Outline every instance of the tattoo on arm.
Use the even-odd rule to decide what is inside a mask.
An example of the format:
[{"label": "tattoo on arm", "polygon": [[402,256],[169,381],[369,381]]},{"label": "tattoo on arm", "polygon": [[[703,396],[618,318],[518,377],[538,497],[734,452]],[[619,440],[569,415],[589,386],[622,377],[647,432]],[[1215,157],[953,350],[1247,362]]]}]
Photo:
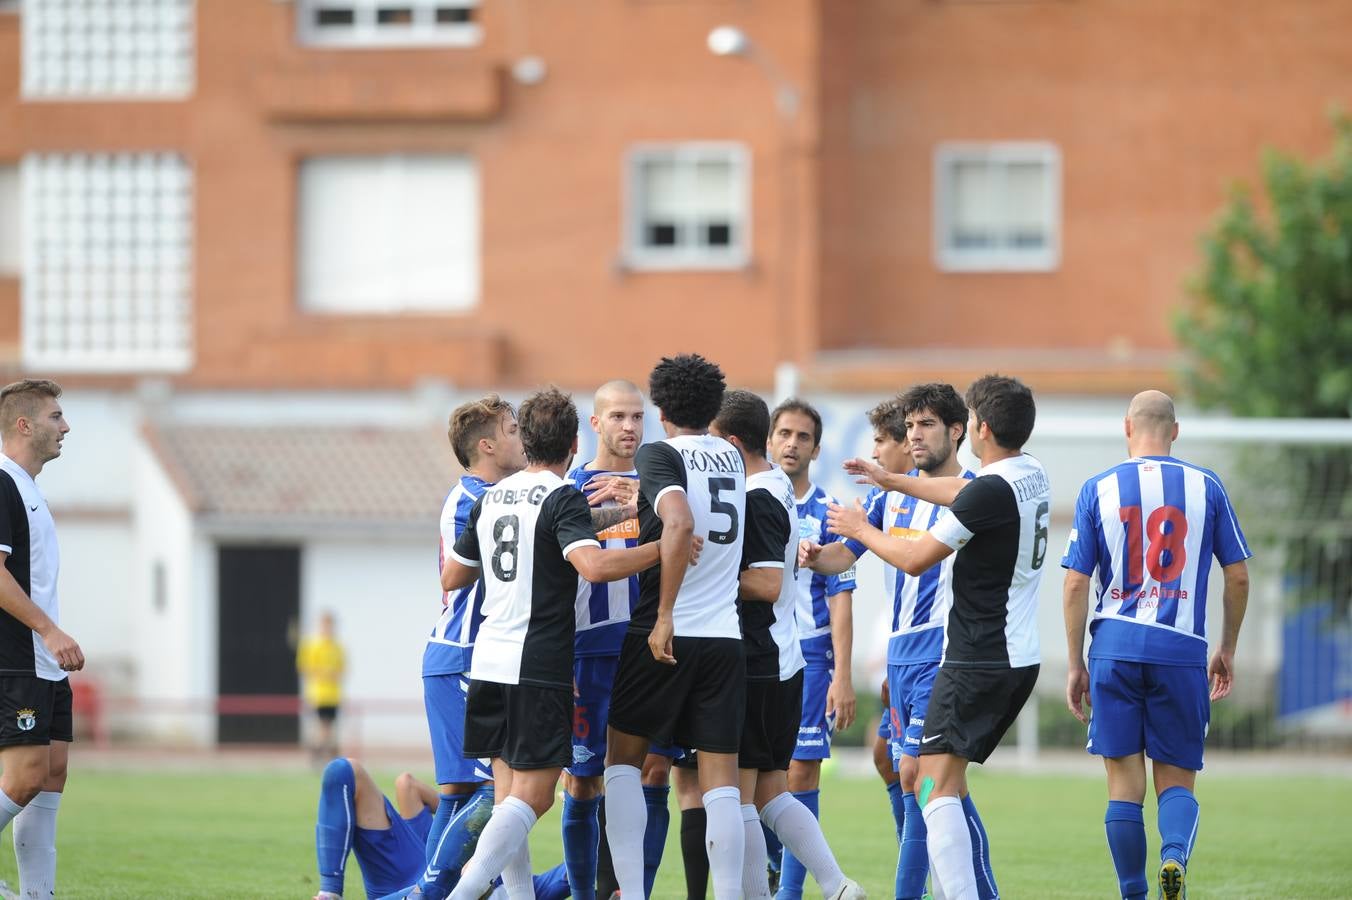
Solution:
[{"label": "tattoo on arm", "polygon": [[633,506],[618,506],[591,510],[592,523],[594,528],[598,533],[625,521],[634,515]]}]

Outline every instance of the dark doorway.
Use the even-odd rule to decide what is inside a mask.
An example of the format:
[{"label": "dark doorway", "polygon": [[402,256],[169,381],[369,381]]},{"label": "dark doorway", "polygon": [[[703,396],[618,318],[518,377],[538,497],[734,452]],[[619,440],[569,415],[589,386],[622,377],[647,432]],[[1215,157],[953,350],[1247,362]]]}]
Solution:
[{"label": "dark doorway", "polygon": [[218,550],[218,573],[219,647],[218,694],[225,699],[218,720],[218,742],[297,743],[300,737],[300,721],[294,713],[278,714],[268,703],[269,695],[281,701],[298,693],[299,681],[295,666],[294,636],[299,614],[300,588],[300,548],[295,546],[219,546]]}]

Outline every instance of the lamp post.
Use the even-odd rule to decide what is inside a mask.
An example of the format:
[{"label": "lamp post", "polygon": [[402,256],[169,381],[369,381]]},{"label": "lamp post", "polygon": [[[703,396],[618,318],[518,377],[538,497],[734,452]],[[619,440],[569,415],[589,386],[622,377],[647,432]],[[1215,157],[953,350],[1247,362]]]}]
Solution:
[{"label": "lamp post", "polygon": [[754,64],[774,88],[776,110],[780,121],[780,138],[777,166],[780,185],[780,219],[778,279],[777,293],[780,301],[779,358],[775,373],[775,402],[797,393],[798,375],[796,337],[801,326],[793,272],[797,248],[797,196],[793,154],[794,126],[800,106],[800,92],[794,83],[772,58],[741,29],[723,24],[710,31],[706,40],[709,51],[716,56],[742,58]]}]

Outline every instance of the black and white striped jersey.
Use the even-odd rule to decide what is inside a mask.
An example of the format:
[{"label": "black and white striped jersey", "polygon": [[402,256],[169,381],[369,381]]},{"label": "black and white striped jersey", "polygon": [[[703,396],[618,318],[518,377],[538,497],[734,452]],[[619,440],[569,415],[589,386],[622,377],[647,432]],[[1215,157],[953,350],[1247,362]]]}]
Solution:
[{"label": "black and white striped jersey", "polygon": [[[58,625],[60,620],[57,587],[59,568],[59,553],[54,523],[45,499],[32,478],[21,466],[6,456],[0,455],[0,550],[6,553],[5,567],[28,597]],[[68,677],[36,632],[9,614],[0,610],[0,675],[22,675],[35,676],[51,681],[59,681]]]},{"label": "black and white striped jersey", "polygon": [[800,645],[796,617],[798,590],[796,578],[798,545],[797,505],[792,484],[782,470],[776,467],[747,476],[746,533],[743,554],[743,568],[773,567],[783,569],[783,579],[778,599],[773,603],[742,600],[742,630],[748,678],[787,680],[805,666]]},{"label": "black and white striped jersey", "polygon": [[[661,539],[662,522],[656,511],[660,499],[672,490],[685,493],[694,521],[694,534],[706,540],[696,566],[688,567],[673,608],[674,635],[693,637],[740,638],[740,628],[737,609],[738,579],[742,557],[745,510],[745,470],[739,451],[724,439],[706,435],[680,435],[641,447],[634,460],[640,479],[639,507],[640,545]],[[656,620],[660,596],[660,564],[640,573],[640,597],[631,617],[630,632],[644,634],[650,632]]]},{"label": "black and white striped jersey", "polygon": [[1021,667],[1040,663],[1036,612],[1039,586],[1047,551],[1050,498],[1049,480],[1040,462],[1025,453],[985,466],[929,531],[937,539],[958,551],[952,567],[953,604],[949,613],[944,646],[943,665],[977,667]]},{"label": "black and white striped jersey", "polygon": [[479,630],[470,671],[470,679],[508,684],[530,684],[571,689],[573,676],[575,608],[578,574],[566,557],[581,546],[599,547],[587,501],[573,485],[551,471],[521,471],[486,489],[471,511],[468,523],[450,554],[463,565],[482,568],[481,581],[485,589],[482,610],[485,618]]}]

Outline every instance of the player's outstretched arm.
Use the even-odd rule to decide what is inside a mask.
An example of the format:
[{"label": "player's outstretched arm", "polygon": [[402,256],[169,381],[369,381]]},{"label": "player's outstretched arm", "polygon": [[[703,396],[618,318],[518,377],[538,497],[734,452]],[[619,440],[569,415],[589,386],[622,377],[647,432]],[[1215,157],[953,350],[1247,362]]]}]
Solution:
[{"label": "player's outstretched arm", "polygon": [[836,575],[846,571],[856,562],[856,557],[843,542],[832,542],[822,546],[805,539],[800,542],[799,566],[810,568],[815,572],[825,575]]},{"label": "player's outstretched arm", "polygon": [[1084,640],[1090,582],[1090,576],[1073,569],[1067,569],[1063,585],[1063,612],[1068,650],[1068,675],[1066,697],[1068,710],[1082,723],[1087,723],[1088,719],[1083,707],[1088,699],[1089,677],[1084,658]]},{"label": "player's outstretched arm", "polygon": [[858,483],[875,485],[885,490],[901,492],[918,499],[942,506],[951,506],[958,494],[971,481],[957,476],[949,477],[925,478],[890,472],[875,462],[857,457],[846,460],[842,467],[847,473],[855,476]]},{"label": "player's outstretched arm", "polygon": [[78,671],[84,667],[85,659],[82,650],[75,639],[60,629],[44,611],[36,605],[4,566],[9,554],[0,552],[0,608],[39,635],[62,669],[66,671]]},{"label": "player's outstretched arm", "polygon": [[578,547],[569,552],[566,558],[586,581],[598,584],[625,579],[657,564],[659,560],[659,543],[649,543],[634,548],[602,549],[596,546],[586,546]]},{"label": "player's outstretched arm", "polygon": [[828,598],[828,607],[834,662],[833,678],[828,689],[826,712],[828,716],[835,714],[837,730],[848,729],[856,717],[856,696],[852,684],[852,653],[853,633],[852,610],[852,590],[843,590]]},{"label": "player's outstretched arm", "polygon": [[927,533],[915,541],[886,535],[871,525],[861,504],[856,500],[850,508],[830,503],[827,509],[828,530],[832,533],[859,542],[885,562],[911,575],[918,576],[951,554],[954,550]]},{"label": "player's outstretched arm", "polygon": [[1249,578],[1246,562],[1240,561],[1221,568],[1224,578],[1222,639],[1211,660],[1208,673],[1211,683],[1211,701],[1222,699],[1230,693],[1233,684],[1234,670],[1234,656],[1241,625],[1246,612],[1249,589]]}]

